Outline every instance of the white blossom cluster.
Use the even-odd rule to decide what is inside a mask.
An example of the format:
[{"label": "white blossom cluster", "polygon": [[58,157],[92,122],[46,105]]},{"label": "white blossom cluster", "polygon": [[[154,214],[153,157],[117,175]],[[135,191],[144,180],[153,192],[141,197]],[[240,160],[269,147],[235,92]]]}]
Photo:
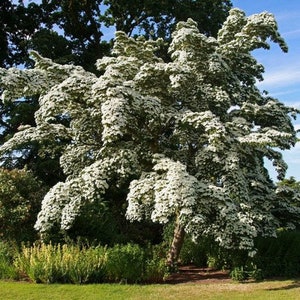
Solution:
[{"label": "white blossom cluster", "polygon": [[[286,45],[277,31],[277,26],[272,14],[263,13],[246,18],[242,11],[233,9],[216,38],[206,37],[199,32],[194,21],[181,22],[177,25],[169,51],[172,61],[167,63],[156,57],[155,52],[162,41],[146,41],[142,38],[135,39],[129,38],[122,32],[117,33],[112,57],[105,57],[97,61],[97,66],[104,74],[98,77],[77,67],[58,65],[34,53],[37,66],[32,70],[0,70],[0,83],[7,99],[33,94],[40,94],[40,109],[35,113],[37,127],[24,128],[0,148],[1,153],[8,152],[18,145],[33,141],[51,140],[54,144],[66,140],[60,161],[67,178],[53,187],[45,197],[36,225],[39,231],[46,232],[56,223],[66,230],[72,226],[84,205],[97,199],[101,202],[110,188],[130,188],[127,197],[128,205],[126,215],[132,221],[147,218],[155,222],[166,223],[176,216],[184,230],[196,238],[204,234],[213,236],[222,246],[253,250],[253,240],[258,234],[273,235],[280,222],[272,212],[278,205],[278,194],[264,166],[264,158],[270,159],[277,168],[279,176],[283,178],[286,166],[276,147],[286,149],[296,144],[296,133],[290,120],[298,111],[283,105],[278,100],[263,96],[253,83],[262,79],[263,68],[249,53],[256,48],[268,48],[267,39],[271,38],[286,52]],[[280,208],[296,215],[300,213],[288,203],[286,207],[281,203]],[[62,119],[69,120],[63,124]]]}]

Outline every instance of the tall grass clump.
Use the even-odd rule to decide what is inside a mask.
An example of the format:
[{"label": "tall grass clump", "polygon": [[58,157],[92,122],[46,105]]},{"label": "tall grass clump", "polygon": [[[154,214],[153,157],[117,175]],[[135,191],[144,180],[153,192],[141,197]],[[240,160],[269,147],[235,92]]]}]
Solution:
[{"label": "tall grass clump", "polygon": [[73,283],[78,284],[89,283],[112,282],[134,283],[143,282],[162,282],[166,274],[166,270],[165,259],[157,255],[152,246],[146,249],[134,244],[120,245],[116,245],[110,248],[100,246],[94,247],[89,247],[78,245],[70,245],[37,244],[30,247],[23,247],[14,260],[14,267],[19,271],[20,276],[24,276],[37,283]]},{"label": "tall grass clump", "polygon": [[82,247],[79,245],[66,245],[38,244],[31,247],[23,247],[21,253],[15,258],[15,265],[20,272],[31,280],[38,283],[52,283],[56,282],[67,283],[75,283],[79,284],[84,283],[92,283],[104,281],[105,247]]}]

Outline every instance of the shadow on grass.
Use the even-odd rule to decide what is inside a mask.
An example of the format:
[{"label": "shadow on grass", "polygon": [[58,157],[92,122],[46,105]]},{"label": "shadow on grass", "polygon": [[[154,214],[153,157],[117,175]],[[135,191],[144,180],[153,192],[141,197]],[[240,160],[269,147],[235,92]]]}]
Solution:
[{"label": "shadow on grass", "polygon": [[[292,283],[285,286],[274,288],[270,288],[266,290],[271,291],[287,290],[298,288],[300,288],[300,281],[298,278],[297,280],[293,280],[293,282]],[[279,280],[277,279],[277,281],[281,281]],[[283,279],[282,280],[283,282]]]}]

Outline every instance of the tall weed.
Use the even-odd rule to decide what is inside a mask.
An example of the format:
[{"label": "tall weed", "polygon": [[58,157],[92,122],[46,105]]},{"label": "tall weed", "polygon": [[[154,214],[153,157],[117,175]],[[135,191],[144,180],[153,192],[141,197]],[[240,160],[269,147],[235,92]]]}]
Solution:
[{"label": "tall weed", "polygon": [[14,265],[21,275],[27,277],[32,281],[39,283],[52,283],[56,282],[63,283],[71,283],[80,284],[84,283],[117,282],[132,283],[141,282],[160,282],[164,279],[167,269],[165,263],[165,259],[158,255],[154,248],[150,247],[146,250],[135,244],[117,245],[111,248],[101,247],[87,247],[79,245],[67,245],[37,244],[30,247],[23,247],[14,260]]},{"label": "tall weed", "polygon": [[28,248],[23,246],[21,253],[15,258],[15,265],[21,273],[25,274],[33,281],[39,283],[51,283],[55,282],[72,283],[80,283],[99,282],[103,281],[104,277],[105,248],[101,247],[91,248],[85,248],[78,245],[64,245],[40,244]]}]

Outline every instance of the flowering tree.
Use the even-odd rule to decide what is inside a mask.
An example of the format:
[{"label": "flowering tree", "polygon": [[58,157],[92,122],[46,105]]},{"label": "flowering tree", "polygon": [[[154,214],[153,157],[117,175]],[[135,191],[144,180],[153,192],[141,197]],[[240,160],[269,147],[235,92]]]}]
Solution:
[{"label": "flowering tree", "polygon": [[[65,145],[59,160],[68,179],[55,185],[45,197],[35,226],[41,233],[45,233],[59,223],[62,229],[69,229],[85,206],[92,202],[104,203],[109,190],[117,188],[127,191],[128,204],[126,216],[131,221],[146,219],[161,223],[175,222],[174,236],[168,258],[169,264],[173,264],[178,257],[185,232],[196,238],[202,235],[210,235],[224,247],[253,250],[253,239],[258,235],[274,235],[280,222],[273,212],[278,201],[276,189],[264,165],[264,158],[269,159],[277,169],[279,178],[283,178],[287,167],[277,149],[288,149],[296,143],[296,134],[291,120],[297,114],[296,110],[260,92],[255,86],[256,80],[262,80],[263,67],[251,55],[251,51],[258,48],[270,48],[267,39],[277,42],[283,51],[287,51],[287,47],[277,31],[276,22],[271,14],[263,13],[247,17],[241,10],[233,9],[216,38],[208,37],[199,32],[193,20],[178,23],[169,48],[172,61],[166,64],[154,54],[162,42],[139,38],[135,40],[121,32],[117,32],[112,57],[105,57],[97,61],[97,68],[104,74],[99,77],[73,65],[59,65],[32,52],[37,64],[33,70],[1,69],[1,85],[4,89],[3,100],[8,101],[27,95],[40,94],[39,103],[40,107],[35,116],[36,127],[25,126],[0,148],[3,154],[21,144],[46,141]],[[288,203],[281,206],[296,216],[300,216],[299,211]],[[285,225],[291,227],[295,225],[290,222]]]}]

